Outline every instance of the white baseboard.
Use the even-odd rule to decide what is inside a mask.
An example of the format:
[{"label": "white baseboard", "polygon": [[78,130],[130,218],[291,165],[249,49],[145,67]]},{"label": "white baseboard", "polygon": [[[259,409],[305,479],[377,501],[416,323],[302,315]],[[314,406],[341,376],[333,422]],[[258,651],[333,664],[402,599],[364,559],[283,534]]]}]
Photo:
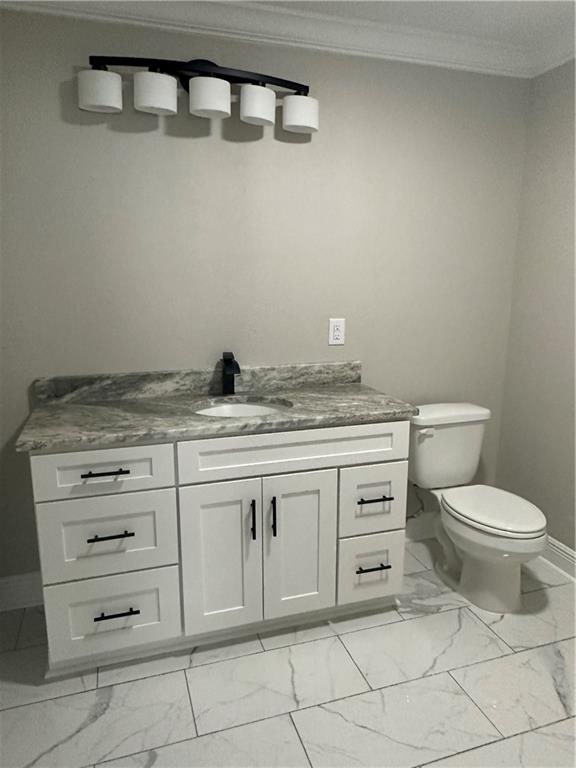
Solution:
[{"label": "white baseboard", "polygon": [[41,576],[40,571],[0,578],[0,611],[16,609],[35,606],[43,603],[43,598]]},{"label": "white baseboard", "polygon": [[576,551],[553,538],[549,536],[547,549],[543,556],[550,562],[564,572],[574,578],[576,577]]}]

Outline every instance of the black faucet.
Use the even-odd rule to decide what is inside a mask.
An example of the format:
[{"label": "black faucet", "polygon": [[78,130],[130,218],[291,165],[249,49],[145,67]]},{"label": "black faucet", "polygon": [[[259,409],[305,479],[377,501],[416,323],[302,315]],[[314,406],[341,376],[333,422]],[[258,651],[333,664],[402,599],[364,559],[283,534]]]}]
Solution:
[{"label": "black faucet", "polygon": [[224,352],[222,356],[222,391],[223,395],[233,395],[235,392],[235,383],[234,376],[241,374],[241,369],[232,352]]}]

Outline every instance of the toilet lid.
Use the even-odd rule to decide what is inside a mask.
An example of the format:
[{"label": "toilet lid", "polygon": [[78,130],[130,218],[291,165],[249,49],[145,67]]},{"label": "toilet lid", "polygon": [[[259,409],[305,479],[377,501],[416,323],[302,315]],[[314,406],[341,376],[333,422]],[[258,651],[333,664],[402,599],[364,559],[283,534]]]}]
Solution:
[{"label": "toilet lid", "polygon": [[490,531],[497,535],[525,537],[533,537],[543,534],[546,529],[546,518],[540,509],[526,500],[514,494],[487,485],[476,485],[449,489],[442,493],[442,503],[445,510],[472,527]]}]

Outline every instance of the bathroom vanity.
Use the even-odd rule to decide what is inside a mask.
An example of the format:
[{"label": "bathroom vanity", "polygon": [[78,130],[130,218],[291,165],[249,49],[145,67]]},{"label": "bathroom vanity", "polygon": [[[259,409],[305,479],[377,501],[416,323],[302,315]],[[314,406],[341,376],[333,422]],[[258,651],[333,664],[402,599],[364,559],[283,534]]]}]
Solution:
[{"label": "bathroom vanity", "polygon": [[[39,401],[18,441],[17,449],[31,452],[30,457],[52,674],[143,656],[348,611],[394,595],[402,584],[410,416],[417,412],[412,406],[361,385],[359,363],[246,369],[244,385],[249,392],[232,398],[210,397],[210,372],[42,380],[35,385]],[[257,403],[270,411],[263,415],[222,417],[198,413],[224,405]]]}]

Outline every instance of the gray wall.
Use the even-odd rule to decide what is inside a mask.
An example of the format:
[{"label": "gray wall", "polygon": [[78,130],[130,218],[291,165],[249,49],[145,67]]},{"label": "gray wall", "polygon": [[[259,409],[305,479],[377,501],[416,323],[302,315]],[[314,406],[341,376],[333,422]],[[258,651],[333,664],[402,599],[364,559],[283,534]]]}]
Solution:
[{"label": "gray wall", "polygon": [[529,126],[521,219],[517,253],[497,482],[503,487],[525,496],[541,507],[547,516],[551,535],[574,548],[575,491],[574,418],[574,61],[535,79],[532,83],[528,121]]},{"label": "gray wall", "polygon": [[[61,374],[211,366],[223,349],[233,349],[242,364],[361,358],[367,383],[414,402],[460,399],[484,404],[494,411],[485,448],[483,477],[494,480],[524,151],[526,81],[427,67],[236,42],[162,31],[5,12],[5,88],[2,100],[4,178],[2,408],[4,430],[1,463],[3,479],[0,575],[29,571],[37,567],[27,461],[14,455],[12,441],[28,412],[27,389],[34,377]],[[76,107],[73,74],[93,53],[215,59],[221,63],[309,82],[321,102],[321,131],[309,141],[240,124],[236,117],[215,125],[184,114],[164,120],[127,110],[115,117],[82,113]],[[347,317],[347,346],[327,347],[328,316]]]}]

